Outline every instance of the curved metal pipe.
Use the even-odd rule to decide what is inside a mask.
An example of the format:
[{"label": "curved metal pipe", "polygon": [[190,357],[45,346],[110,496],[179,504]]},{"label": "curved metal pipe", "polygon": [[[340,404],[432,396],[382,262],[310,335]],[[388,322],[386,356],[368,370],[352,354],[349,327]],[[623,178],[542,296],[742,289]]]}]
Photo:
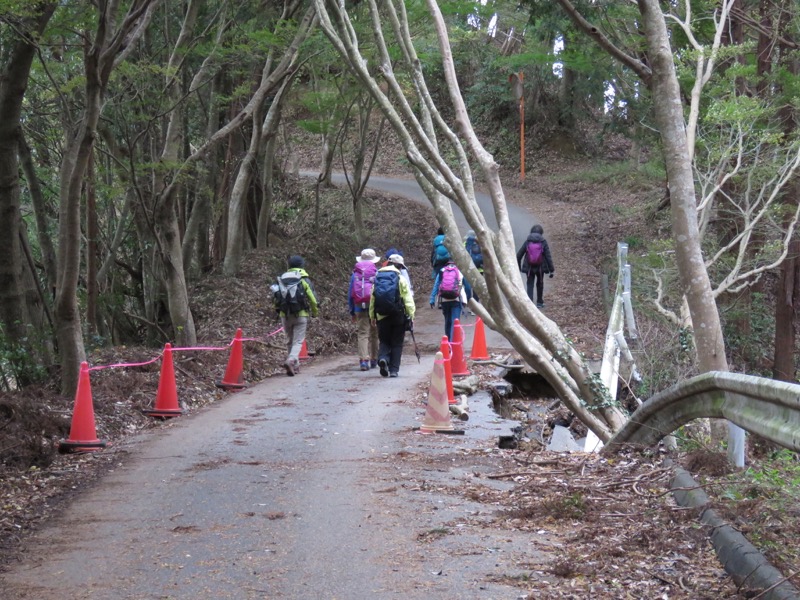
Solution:
[{"label": "curved metal pipe", "polygon": [[638,445],[650,447],[680,427],[697,418],[723,418],[750,432],[789,449],[800,451],[800,385],[760,377],[724,372],[710,372],[680,383],[650,398],[633,414],[625,425],[609,441],[603,451],[616,451],[623,445]]}]

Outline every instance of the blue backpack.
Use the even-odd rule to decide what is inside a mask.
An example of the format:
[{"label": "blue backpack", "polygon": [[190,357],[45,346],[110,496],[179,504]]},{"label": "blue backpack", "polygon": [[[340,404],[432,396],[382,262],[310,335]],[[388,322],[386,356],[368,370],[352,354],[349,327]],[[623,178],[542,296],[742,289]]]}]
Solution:
[{"label": "blue backpack", "polygon": [[435,238],[433,243],[434,247],[432,258],[432,267],[437,270],[443,267],[450,259],[450,254],[444,243],[445,235],[440,235]]},{"label": "blue backpack", "polygon": [[478,269],[483,269],[483,262],[482,251],[479,244],[475,241],[469,248],[469,252],[473,262]]},{"label": "blue backpack", "polygon": [[384,316],[390,316],[404,313],[404,305],[400,294],[399,273],[392,271],[377,271],[373,285],[372,292],[374,299],[374,313]]}]

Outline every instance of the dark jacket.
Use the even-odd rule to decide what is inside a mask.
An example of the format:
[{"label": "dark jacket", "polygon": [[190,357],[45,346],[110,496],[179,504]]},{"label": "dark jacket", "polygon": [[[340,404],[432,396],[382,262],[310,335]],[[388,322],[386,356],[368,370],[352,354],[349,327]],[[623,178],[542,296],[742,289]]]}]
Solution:
[{"label": "dark jacket", "polygon": [[527,245],[531,242],[537,242],[542,243],[542,248],[543,260],[540,266],[541,272],[546,274],[555,272],[554,265],[548,243],[541,233],[530,233],[525,241],[517,253],[517,260],[521,270],[526,273],[530,273],[530,268],[528,264],[527,255]]}]

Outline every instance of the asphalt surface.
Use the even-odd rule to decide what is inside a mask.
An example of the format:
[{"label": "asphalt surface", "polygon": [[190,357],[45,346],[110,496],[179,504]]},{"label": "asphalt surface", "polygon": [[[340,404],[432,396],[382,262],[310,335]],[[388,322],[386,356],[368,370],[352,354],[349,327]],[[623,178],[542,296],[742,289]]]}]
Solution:
[{"label": "asphalt surface", "polygon": [[[430,203],[415,180],[371,176],[366,187],[409,198],[429,207]],[[530,231],[531,226],[539,222],[528,210],[508,203],[507,207],[515,244],[515,250],[522,245]],[[476,201],[480,209],[485,216],[488,226],[492,229],[497,230],[497,221],[493,209],[490,197],[484,193],[476,192]],[[451,202],[456,221],[463,236],[470,229],[462,212],[456,204]],[[340,185],[345,183],[344,175],[340,173],[333,173],[332,180],[335,184]],[[306,177],[316,177],[317,173],[309,171],[301,171],[300,175]],[[432,232],[431,239],[435,237]]]},{"label": "asphalt surface", "polygon": [[[424,355],[419,364],[408,339],[399,378],[381,378],[376,370],[359,372],[357,357],[313,358],[296,377],[276,376],[196,412],[172,420],[163,427],[102,451],[116,453],[119,467],[89,490],[77,495],[65,512],[36,534],[27,546],[24,560],[0,576],[2,599],[98,598],[102,599],[207,598],[405,598],[516,598],[519,590],[490,581],[519,571],[515,564],[539,560],[549,540],[480,526],[492,518],[486,508],[445,491],[479,472],[490,472],[499,437],[508,434],[513,424],[495,416],[489,396],[472,397],[469,422],[453,421],[465,435],[423,435],[416,432],[426,412],[421,396],[430,382],[435,349],[444,328],[440,312],[420,308],[415,331]],[[419,540],[446,527],[459,535],[435,535],[424,543]]]}]

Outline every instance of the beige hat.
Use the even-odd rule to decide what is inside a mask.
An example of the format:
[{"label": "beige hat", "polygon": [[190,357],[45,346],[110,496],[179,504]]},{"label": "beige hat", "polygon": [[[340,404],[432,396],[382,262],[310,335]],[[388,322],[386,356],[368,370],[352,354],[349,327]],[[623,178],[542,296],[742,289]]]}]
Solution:
[{"label": "beige hat", "polygon": [[403,256],[399,254],[393,254],[388,257],[388,262],[394,264],[398,265],[405,266]]},{"label": "beige hat", "polygon": [[371,249],[363,249],[360,256],[355,258],[359,261],[367,261],[376,263],[381,259],[376,254],[375,250]]}]

